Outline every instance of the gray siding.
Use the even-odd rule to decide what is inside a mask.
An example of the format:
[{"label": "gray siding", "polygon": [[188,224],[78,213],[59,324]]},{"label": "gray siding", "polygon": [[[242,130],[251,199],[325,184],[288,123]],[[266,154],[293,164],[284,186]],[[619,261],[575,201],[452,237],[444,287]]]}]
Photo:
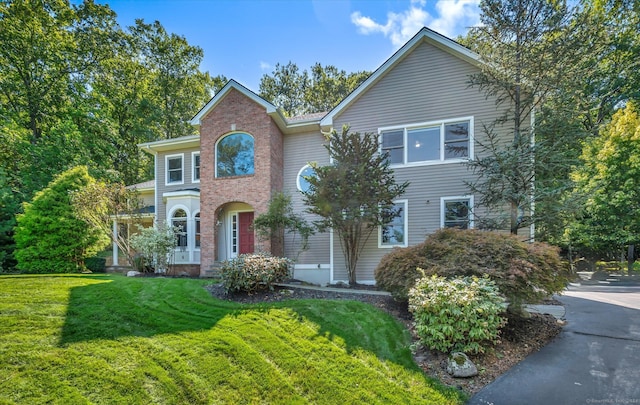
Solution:
[{"label": "gray siding", "polygon": [[[488,100],[477,89],[468,87],[468,75],[478,71],[476,67],[423,41],[419,45],[349,107],[334,119],[333,126],[338,128],[347,123],[353,131],[378,133],[378,128],[467,117],[474,117],[473,133],[476,140],[474,153],[478,153],[477,140],[482,139],[483,123],[489,124],[495,119],[497,109],[493,100]],[[440,201],[442,197],[460,196],[470,194],[463,180],[472,180],[471,173],[463,163],[446,163],[431,165],[395,168],[397,181],[409,181],[410,185],[406,193],[400,199],[408,199],[408,241],[410,246],[423,241],[426,236],[440,227]],[[375,230],[359,261],[357,278],[359,282],[373,282],[375,269],[380,259],[391,249],[378,247],[378,235]],[[335,234],[334,243],[334,280],[348,280],[344,258]]]},{"label": "gray siding", "polygon": [[[305,207],[301,193],[297,190],[297,177],[300,170],[310,162],[318,162],[321,166],[329,163],[328,153],[323,145],[325,141],[323,136],[318,130],[317,132],[288,135],[284,136],[284,166],[283,170],[284,180],[283,191],[291,196],[294,211],[304,215],[309,221],[314,218],[304,213]],[[313,235],[309,241],[310,248],[299,255],[297,264],[304,265],[330,264],[330,254],[329,233]],[[292,235],[285,235],[285,256],[293,258],[299,253],[299,243],[292,243]],[[297,236],[297,242],[301,239]]]},{"label": "gray siding", "polygon": [[[159,152],[156,157],[156,176],[158,207],[156,207],[156,219],[160,222],[166,220],[166,207],[162,197],[163,193],[195,188],[200,188],[200,182],[192,183],[192,152],[198,152],[200,148],[190,148],[188,149],[178,149],[167,152]],[[171,185],[166,185],[166,156],[171,155],[176,155],[183,154],[183,184]]]}]

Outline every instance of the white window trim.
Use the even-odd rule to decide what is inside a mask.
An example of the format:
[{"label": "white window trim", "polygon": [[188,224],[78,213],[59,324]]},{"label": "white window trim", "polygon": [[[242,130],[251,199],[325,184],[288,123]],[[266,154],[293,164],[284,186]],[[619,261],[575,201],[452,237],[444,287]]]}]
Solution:
[{"label": "white window trim", "polygon": [[[201,246],[197,246],[196,243],[196,238],[197,232],[196,223],[200,222],[200,230],[201,232],[202,230],[201,225],[201,216],[199,221],[196,219],[198,214],[200,214],[200,211],[196,211],[193,215],[193,245],[194,251],[199,251],[201,250]],[[202,244],[202,233],[200,232],[200,236],[201,236],[200,241]]]},{"label": "white window trim", "polygon": [[464,195],[462,196],[457,196],[441,197],[440,202],[440,229],[444,228],[445,218],[445,203],[448,201],[465,200],[469,200],[469,229],[474,229],[474,221],[473,217],[474,209],[474,195]]},{"label": "white window trim", "polygon": [[[187,224],[187,230],[186,234],[187,246],[185,247],[185,251],[191,251],[193,246],[190,240],[190,233],[194,233],[195,229],[193,226],[190,214],[190,210],[185,205],[179,204],[175,204],[177,205],[172,206],[168,214],[168,222],[173,228],[173,221],[175,212],[179,210],[183,210],[187,216],[183,217]],[[177,246],[176,245],[175,250],[177,252],[181,251],[181,247]],[[188,230],[192,228],[194,229],[191,232]]]},{"label": "white window trim", "polygon": [[408,245],[409,234],[408,233],[408,223],[409,225],[408,216],[408,202],[407,198],[402,200],[396,200],[392,202],[395,204],[404,204],[404,225],[403,223],[404,229],[404,242],[401,244],[382,244],[382,230],[383,226],[378,226],[378,248],[383,249],[388,249],[398,247],[407,247]]},{"label": "white window trim", "polygon": [[[255,175],[256,153],[256,140],[255,136],[248,132],[244,131],[232,131],[222,136],[215,142],[214,149],[214,176],[216,179],[220,178],[221,179],[239,177],[250,176]],[[218,152],[217,154],[218,145],[221,141],[229,136],[233,135],[235,134],[244,134],[249,136],[253,139],[254,143],[253,147],[254,169],[254,173],[234,176],[230,176],[218,177],[218,164],[217,160]]]},{"label": "white window trim", "polygon": [[[191,161],[192,183],[200,183],[200,178],[195,179],[195,172],[196,174],[195,165],[195,158],[196,156],[200,156],[200,152],[199,151],[197,152],[192,152]],[[200,168],[200,173],[201,171],[201,166]],[[201,172],[200,175],[201,177]]]},{"label": "white window trim", "polygon": [[[379,145],[380,144],[379,152],[382,153],[382,133],[386,131],[399,130],[403,130],[403,163],[389,165],[392,168],[437,165],[465,162],[473,159],[474,153],[474,116],[468,116],[435,121],[431,121],[383,127],[378,128]],[[415,162],[407,162],[407,157],[408,151],[407,146],[407,135],[409,130],[418,129],[428,127],[435,127],[440,125],[440,160],[434,160]],[[464,121],[469,121],[469,156],[465,158],[444,159],[444,125]]]},{"label": "white window trim", "polygon": [[[166,155],[165,158],[165,185],[180,185],[184,184],[185,173],[184,172],[184,153],[179,154]],[[182,158],[181,159],[181,166],[182,180],[179,182],[170,182],[169,179],[170,179],[169,172],[169,160],[173,158],[177,158],[178,157]]]}]

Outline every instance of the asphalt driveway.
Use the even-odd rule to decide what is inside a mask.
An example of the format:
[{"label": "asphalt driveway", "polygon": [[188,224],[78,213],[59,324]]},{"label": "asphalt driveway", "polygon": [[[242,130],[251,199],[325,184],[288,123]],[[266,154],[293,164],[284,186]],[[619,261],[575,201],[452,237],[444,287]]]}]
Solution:
[{"label": "asphalt driveway", "polygon": [[557,338],[538,352],[531,355],[472,397],[468,404],[518,405],[545,404],[571,405],[576,404],[640,404],[640,286],[582,285],[571,285],[565,293],[558,298],[565,306],[567,324]]}]

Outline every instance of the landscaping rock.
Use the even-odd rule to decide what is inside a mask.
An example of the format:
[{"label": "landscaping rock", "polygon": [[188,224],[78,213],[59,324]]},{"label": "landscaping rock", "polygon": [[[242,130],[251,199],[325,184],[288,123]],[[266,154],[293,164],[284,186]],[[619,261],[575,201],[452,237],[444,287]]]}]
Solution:
[{"label": "landscaping rock", "polygon": [[136,277],[141,275],[143,273],[136,271],[128,271],[127,273],[127,277]]},{"label": "landscaping rock", "polygon": [[450,354],[448,358],[447,365],[447,372],[454,377],[459,378],[465,378],[472,377],[478,375],[478,371],[476,366],[470,360],[465,353],[459,352],[455,352]]}]

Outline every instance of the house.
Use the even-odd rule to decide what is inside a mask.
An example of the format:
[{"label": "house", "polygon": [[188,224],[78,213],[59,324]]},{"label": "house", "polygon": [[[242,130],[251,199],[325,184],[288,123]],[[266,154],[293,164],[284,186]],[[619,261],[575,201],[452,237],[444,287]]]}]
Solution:
[{"label": "house", "polygon": [[[300,191],[306,185],[302,176],[310,173],[309,163],[330,164],[322,133],[348,124],[353,131],[378,133],[380,137],[382,152],[388,153],[398,182],[411,181],[407,191],[397,202],[402,214],[386,230],[380,229],[376,238],[371,238],[358,264],[357,279],[363,283],[374,283],[374,270],[380,259],[394,247],[419,243],[438,228],[451,226],[474,227],[472,210],[479,210],[464,181],[473,177],[464,163],[475,155],[483,124],[493,122],[498,113],[495,102],[476,89],[468,86],[469,75],[478,71],[478,56],[463,46],[427,28],[423,28],[381,66],[360,86],[330,112],[293,118],[285,118],[276,107],[232,79],[193,118],[191,123],[199,128],[198,135],[141,144],[139,148],[155,157],[154,207],[156,221],[167,221],[184,230],[173,261],[193,275],[207,276],[216,263],[246,253],[262,250],[294,257],[299,247],[286,238],[283,247],[272,241],[258,241],[251,227],[254,217],[266,211],[271,196],[280,190],[289,193],[296,212],[305,212]],[[294,270],[294,278],[318,284],[335,283],[348,280],[344,258],[338,241],[331,232],[313,235],[309,241],[310,248],[299,255]]]}]

